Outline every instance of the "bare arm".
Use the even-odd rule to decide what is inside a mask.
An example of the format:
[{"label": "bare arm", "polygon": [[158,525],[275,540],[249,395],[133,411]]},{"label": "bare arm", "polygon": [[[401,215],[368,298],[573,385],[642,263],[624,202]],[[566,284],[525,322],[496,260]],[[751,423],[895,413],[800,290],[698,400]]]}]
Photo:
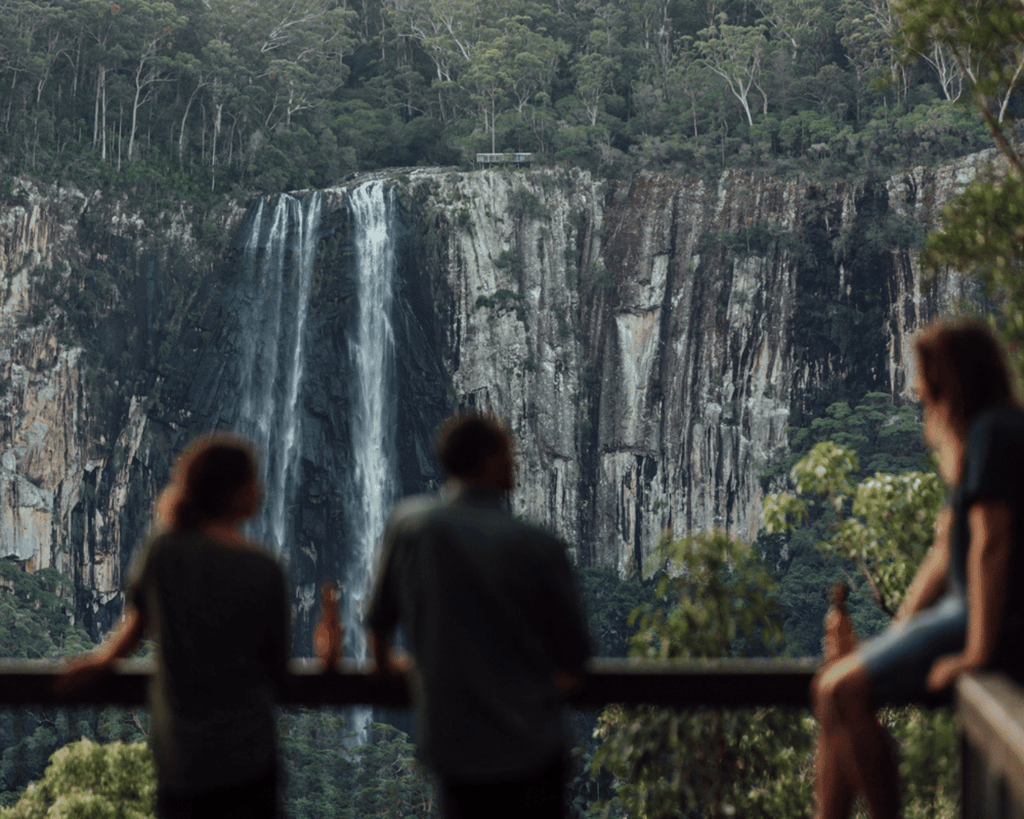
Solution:
[{"label": "bare arm", "polygon": [[929,690],[943,690],[961,673],[982,667],[990,657],[995,645],[1006,601],[1007,583],[1012,547],[1012,509],[1004,502],[980,501],[969,508],[968,518],[971,535],[967,558],[968,621],[966,643],[962,652],[941,657],[934,664],[929,674],[928,684]]},{"label": "bare arm", "polygon": [[369,636],[371,652],[375,662],[375,671],[385,676],[402,677],[408,673],[411,665],[411,660],[408,654],[403,651],[391,647],[389,637],[373,629],[369,629]]},{"label": "bare arm", "polygon": [[131,653],[141,640],[145,631],[145,618],[138,608],[129,605],[119,623],[102,644],[91,653],[70,660],[63,673],[54,683],[55,692],[60,696],[69,696],[94,683],[108,673],[114,661]]},{"label": "bare arm", "polygon": [[931,605],[945,589],[949,564],[950,549],[949,545],[952,520],[951,510],[947,507],[940,512],[936,524],[935,538],[932,547],[919,568],[895,617],[898,622]]}]

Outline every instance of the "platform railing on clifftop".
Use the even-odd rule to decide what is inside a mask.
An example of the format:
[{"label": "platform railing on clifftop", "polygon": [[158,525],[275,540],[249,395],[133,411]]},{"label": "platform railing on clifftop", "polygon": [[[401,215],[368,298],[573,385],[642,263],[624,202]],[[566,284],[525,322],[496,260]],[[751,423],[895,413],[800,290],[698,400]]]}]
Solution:
[{"label": "platform railing on clifftop", "polygon": [[[604,659],[592,661],[585,684],[571,697],[570,704],[578,708],[598,708],[610,703],[647,704],[680,707],[704,706],[730,708],[808,705],[808,689],[817,661],[784,659],[763,660],[741,659],[663,663]],[[958,683],[952,702],[957,711],[962,740],[963,784],[963,816],[967,819],[1022,819],[1024,815],[1024,691],[1000,674],[965,675]],[[60,667],[51,661],[0,661],[0,705],[139,705],[145,702],[147,680],[154,664],[145,660],[121,660],[107,680],[72,700],[56,698],[52,688]],[[314,660],[293,660],[281,704],[314,706],[363,705],[408,707],[409,697],[404,681],[380,678],[354,663],[342,662],[335,671],[324,673]]]}]

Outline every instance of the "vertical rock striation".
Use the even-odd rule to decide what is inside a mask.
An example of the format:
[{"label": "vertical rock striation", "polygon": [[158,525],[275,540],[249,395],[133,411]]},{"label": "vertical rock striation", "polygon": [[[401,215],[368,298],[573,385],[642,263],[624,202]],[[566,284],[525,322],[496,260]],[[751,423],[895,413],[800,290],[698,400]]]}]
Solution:
[{"label": "vertical rock striation", "polygon": [[[436,214],[431,230],[444,238],[440,281],[453,297],[443,347],[459,402],[491,409],[510,419],[520,438],[524,458],[515,497],[516,510],[547,522],[576,544],[581,562],[613,564],[625,572],[641,566],[665,530],[680,534],[717,526],[750,541],[757,534],[764,467],[786,452],[791,410],[805,407],[816,392],[839,381],[854,395],[878,390],[905,397],[908,336],[961,292],[953,275],[934,289],[923,283],[910,242],[937,218],[938,207],[973,170],[967,161],[936,172],[920,170],[885,181],[823,187],[727,172],[715,183],[647,175],[628,185],[596,181],[584,173],[494,171],[413,177],[426,209]],[[911,186],[929,191],[928,200],[909,197]]]},{"label": "vertical rock striation", "polygon": [[[436,423],[456,406],[492,409],[510,420],[523,451],[513,508],[556,529],[575,546],[579,563],[613,565],[623,572],[639,568],[666,529],[678,534],[717,526],[749,541],[757,533],[764,467],[787,451],[790,419],[838,383],[853,396],[876,390],[907,396],[908,339],[916,327],[965,293],[957,276],[925,283],[912,248],[955,190],[973,176],[987,157],[974,157],[946,166],[828,187],[728,171],[715,181],[646,175],[627,183],[597,180],[584,171],[419,169],[377,177],[373,188],[392,202],[382,223],[393,265],[389,334],[373,348],[393,343],[392,391],[378,410],[359,409],[356,330],[362,301],[357,263],[363,246],[351,200],[366,179],[329,190],[268,197],[244,211],[228,204],[207,216],[200,245],[183,213],[136,215],[99,196],[22,182],[0,207],[0,550],[30,570],[53,565],[79,585],[78,613],[97,636],[117,614],[123,574],[174,453],[195,433],[223,425],[250,431],[289,422],[264,442],[286,482],[274,489],[277,522],[262,535],[287,554],[305,648],[318,584],[366,573],[356,521],[367,491],[352,478],[360,468],[351,441],[367,438],[356,418],[390,414],[394,471],[384,494],[418,492],[437,484],[429,443]],[[277,291],[255,287],[281,252]],[[265,308],[280,295],[279,334],[270,332]],[[271,402],[261,410],[242,395],[261,391]]]}]

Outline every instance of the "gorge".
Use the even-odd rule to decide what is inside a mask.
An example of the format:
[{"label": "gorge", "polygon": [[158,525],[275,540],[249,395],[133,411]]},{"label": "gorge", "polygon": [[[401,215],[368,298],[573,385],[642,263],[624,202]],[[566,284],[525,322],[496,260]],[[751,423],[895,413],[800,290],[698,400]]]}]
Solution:
[{"label": "gorge", "polygon": [[363,176],[333,188],[260,197],[245,208],[229,202],[198,218],[180,204],[155,203],[138,214],[97,193],[20,180],[0,207],[0,398],[4,408],[0,468],[0,541],[4,556],[31,570],[52,566],[74,578],[76,616],[97,638],[120,612],[119,589],[173,455],[193,434],[224,426],[256,437],[265,453],[267,504],[255,533],[286,560],[294,586],[299,651],[307,650],[317,586],[329,578],[345,588],[346,620],[354,626],[378,533],[393,497],[430,488],[439,480],[429,452],[433,428],[453,408],[491,409],[508,420],[519,439],[521,465],[512,508],[553,528],[573,546],[576,563],[638,570],[667,528],[678,534],[716,526],[749,542],[757,535],[764,468],[787,452],[788,426],[824,392],[909,394],[906,350],[913,330],[964,295],[964,283],[953,274],[925,282],[914,248],[949,199],[989,158],[977,155],[947,165],[828,185],[727,171],[714,180],[643,175],[626,184],[567,169],[461,171],[448,168],[417,168]]}]

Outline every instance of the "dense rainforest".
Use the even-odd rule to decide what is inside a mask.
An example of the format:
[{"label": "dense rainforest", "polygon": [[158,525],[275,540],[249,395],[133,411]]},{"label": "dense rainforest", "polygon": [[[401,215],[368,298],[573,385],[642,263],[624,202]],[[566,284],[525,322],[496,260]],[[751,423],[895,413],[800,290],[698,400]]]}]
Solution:
[{"label": "dense rainforest", "polygon": [[[529,151],[533,162],[584,168],[604,178],[629,179],[646,169],[696,177],[735,167],[780,177],[801,175],[823,185],[845,177],[874,177],[987,148],[991,141],[978,117],[959,105],[972,80],[944,42],[903,42],[898,11],[886,0],[573,0],[482,2],[475,0],[175,0],[0,0],[0,201],[18,202],[16,175],[124,195],[145,210],[202,213],[207,202],[332,184],[355,172],[415,165],[473,166],[477,152]],[[436,803],[403,733],[380,724],[354,752],[342,741],[349,728],[341,713],[295,710],[281,716],[282,745],[289,760],[288,815],[436,815]],[[859,634],[872,633],[886,618],[871,596],[870,569],[828,547],[838,522],[833,503],[821,501],[803,528],[759,537],[750,553],[768,618],[780,633],[770,650],[737,639],[725,653],[817,654],[829,582],[843,576],[855,586],[851,607]],[[99,709],[72,712],[32,710],[0,712],[0,805],[26,801],[12,816],[42,815],[67,788],[68,759],[98,753],[90,741],[140,740],[146,729],[142,712]],[[791,455],[764,466],[763,489],[777,488],[817,441],[830,440],[857,451],[861,461],[850,477],[864,485],[876,474],[926,469],[915,410],[884,393],[850,394],[837,387],[805,402],[810,409],[790,426]],[[805,815],[812,726],[801,716],[771,711],[746,716],[645,712],[633,722],[660,742],[662,722],[683,726],[686,749],[696,744],[709,721],[728,725],[740,754],[732,788],[766,816]],[[659,597],[656,581],[594,565],[580,572],[598,654],[615,657],[671,643],[674,657],[693,653],[692,634],[656,634],[646,616],[671,617],[694,592],[670,585]],[[68,578],[50,569],[30,574],[0,560],[0,656],[55,658],[86,649],[90,636],[69,622]],[[947,718],[900,713],[890,718],[907,753],[915,815],[952,815],[955,799],[953,727]],[[645,776],[619,777],[631,751],[615,747],[626,719],[613,710],[601,717],[598,734],[610,747],[596,767],[595,714],[572,716],[577,760],[571,791],[575,816],[611,795]],[[751,257],[767,240],[770,225],[721,237]],[[1016,112],[1013,87],[990,98],[988,117],[1008,124]],[[720,599],[744,603],[730,570],[715,577]],[[59,785],[23,791],[61,745],[51,770]],[[136,777],[143,811],[151,798],[148,768]],[[199,231],[204,243],[224,241],[212,218]],[[892,245],[918,245],[922,231],[907,227]],[[99,269],[80,290],[99,302],[117,298],[95,294]],[[739,549],[739,544],[711,535],[702,548]],[[477,309],[492,310],[501,291],[477,297]],[[633,811],[626,791],[610,815]],[[885,558],[910,570],[911,559]]]},{"label": "dense rainforest", "polygon": [[[478,151],[528,151],[536,162],[573,164],[606,176],[625,177],[643,168],[705,174],[729,165],[762,169],[774,174],[813,173],[822,180],[929,163],[990,145],[978,119],[954,102],[967,93],[967,78],[944,44],[908,54],[897,36],[899,17],[888,0],[637,0],[627,3],[599,0],[400,0],[389,3],[360,0],[1,0],[0,10],[0,170],[95,188],[127,189],[156,203],[169,194],[270,192],[328,185],[354,171],[421,164],[471,165]],[[998,116],[1013,114],[1009,94],[999,102]]]}]

